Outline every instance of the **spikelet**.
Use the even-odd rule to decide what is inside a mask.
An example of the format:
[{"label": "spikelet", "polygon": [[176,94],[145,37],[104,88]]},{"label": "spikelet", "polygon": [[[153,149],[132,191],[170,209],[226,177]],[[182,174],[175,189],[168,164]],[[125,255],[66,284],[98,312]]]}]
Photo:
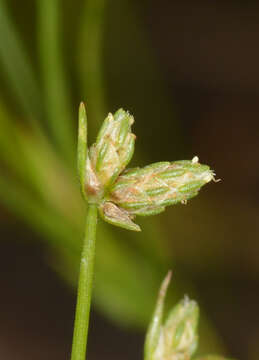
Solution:
[{"label": "spikelet", "polygon": [[189,359],[194,353],[197,347],[198,342],[197,329],[199,313],[199,309],[197,303],[185,297],[180,303],[173,308],[167,319],[163,328],[162,328],[157,351],[155,359],[159,360],[160,358],[158,354],[163,352],[163,359],[169,359],[182,360]]},{"label": "spikelet", "polygon": [[145,360],[189,360],[194,353],[196,349],[198,341],[197,330],[199,315],[199,309],[196,302],[190,300],[186,297],[174,307],[166,318],[165,322],[162,324],[163,316],[164,303],[167,289],[170,281],[171,273],[169,272],[161,285],[155,310],[148,329],[145,341]]},{"label": "spikelet", "polygon": [[116,180],[118,176],[125,168],[131,159],[134,151],[135,135],[131,131],[131,126],[135,119],[127,112],[120,108],[113,116],[110,112],[104,122],[97,137],[97,142],[90,148],[90,160],[97,176],[105,192],[112,183]]},{"label": "spikelet", "polygon": [[202,186],[214,179],[214,172],[206,165],[202,165],[198,162],[198,158],[196,157],[192,160],[176,161],[171,163],[167,162],[154,163],[143,168],[137,168],[128,170],[121,174],[113,186],[110,193],[109,200],[128,211],[131,215],[143,215],[143,216],[156,214],[162,212],[166,206],[176,204],[180,202],[184,203],[189,199],[197,195]]}]

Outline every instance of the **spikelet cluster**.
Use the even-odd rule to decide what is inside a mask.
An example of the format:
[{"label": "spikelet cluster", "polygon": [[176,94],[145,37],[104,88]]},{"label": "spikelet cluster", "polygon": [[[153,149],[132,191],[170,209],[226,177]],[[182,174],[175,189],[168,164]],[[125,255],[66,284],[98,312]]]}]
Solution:
[{"label": "spikelet cluster", "polygon": [[140,227],[132,221],[136,215],[146,216],[162,212],[166,206],[175,204],[180,202],[185,203],[191,198],[197,195],[202,186],[214,179],[214,173],[208,166],[200,164],[196,156],[191,160],[155,163],[141,168],[125,170],[133,155],[135,142],[135,136],[131,130],[134,120],[133,116],[120,108],[114,115],[108,114],[98,134],[96,142],[87,150],[87,122],[85,108],[81,103],[79,113],[78,158],[78,168],[82,193],[88,203],[97,203],[101,217],[109,223],[131,230],[140,231]]}]

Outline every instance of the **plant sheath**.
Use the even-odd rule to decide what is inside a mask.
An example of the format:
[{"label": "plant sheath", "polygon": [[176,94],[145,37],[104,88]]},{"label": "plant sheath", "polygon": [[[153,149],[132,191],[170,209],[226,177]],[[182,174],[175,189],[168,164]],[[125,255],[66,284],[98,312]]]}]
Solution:
[{"label": "plant sheath", "polygon": [[87,213],[86,222],[85,235],[81,259],[79,277],[77,301],[75,318],[71,360],[85,360],[88,330],[89,324],[90,307],[91,299],[93,275],[94,270],[95,248],[96,229],[97,221],[97,206],[94,204],[89,204]]}]

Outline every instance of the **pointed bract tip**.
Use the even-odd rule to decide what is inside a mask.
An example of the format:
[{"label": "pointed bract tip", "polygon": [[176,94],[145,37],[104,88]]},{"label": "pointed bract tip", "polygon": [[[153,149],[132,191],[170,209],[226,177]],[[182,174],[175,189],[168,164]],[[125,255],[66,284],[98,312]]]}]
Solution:
[{"label": "pointed bract tip", "polygon": [[169,270],[161,285],[160,289],[159,294],[164,297],[166,293],[171,280],[172,274],[172,270]]},{"label": "pointed bract tip", "polygon": [[102,203],[99,208],[99,212],[102,218],[109,223],[123,228],[126,229],[139,232],[141,229],[138,225],[133,222],[128,212],[123,209],[120,208],[111,202],[105,201],[107,202]]},{"label": "pointed bract tip", "polygon": [[163,285],[165,283],[167,287],[168,287],[168,286],[170,283],[172,276],[172,270],[170,269],[167,273],[165,278],[163,282]]},{"label": "pointed bract tip", "polygon": [[85,103],[82,101],[81,101],[79,106],[79,110],[81,111],[85,111]]}]

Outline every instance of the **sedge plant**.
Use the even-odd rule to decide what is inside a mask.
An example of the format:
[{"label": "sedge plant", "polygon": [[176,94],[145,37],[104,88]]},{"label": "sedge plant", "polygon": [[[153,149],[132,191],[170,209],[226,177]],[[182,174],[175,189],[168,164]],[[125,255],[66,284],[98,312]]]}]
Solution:
[{"label": "sedge plant", "polygon": [[[58,257],[51,265],[69,281],[73,278],[74,263],[77,263],[78,249],[78,239],[81,232],[81,217],[83,210],[70,171],[73,159],[73,132],[71,128],[73,114],[62,49],[61,27],[62,23],[62,2],[54,0],[38,1],[35,23],[40,64],[40,76],[36,76],[26,46],[11,14],[8,1],[0,0],[1,38],[0,59],[2,72],[14,101],[22,110],[19,116],[25,120],[25,126],[18,123],[14,109],[7,109],[2,100],[0,106],[0,152],[1,162],[8,171],[2,171],[0,178],[1,203],[13,212],[42,236]],[[109,222],[136,230],[141,230],[133,221],[135,215],[145,215],[162,211],[165,206],[178,202],[180,191],[174,199],[168,192],[156,200],[147,188],[141,195],[139,191],[146,178],[142,177],[140,182],[131,183],[131,198],[124,198],[129,189],[121,187],[123,191],[110,191],[116,181],[103,192],[98,201],[93,201],[94,197],[82,185],[82,191],[89,205],[89,211],[87,215],[86,241],[88,245],[82,255],[81,293],[78,299],[77,324],[77,343],[83,338],[81,349],[86,346],[87,331],[91,296],[91,282],[93,270],[95,237],[94,219],[97,215],[95,210]],[[89,99],[89,110],[96,125],[105,111],[105,97],[103,92],[102,65],[102,47],[106,28],[103,25],[106,0],[89,0],[84,4],[78,32],[79,70],[80,89],[86,93]],[[130,55],[131,51],[137,52],[142,59],[142,66],[135,74],[141,73],[142,85],[147,78],[156,81],[156,87],[151,89],[156,98],[156,105],[152,109],[152,114],[159,114],[161,106],[170,115],[170,111],[163,88],[157,78],[158,73],[142,32],[133,3],[126,2],[118,7],[114,1],[111,13],[116,20],[117,11],[125,15],[121,22],[123,35],[131,34],[134,27],[134,41],[127,41],[123,51]],[[142,325],[146,320],[149,306],[142,307],[140,312],[134,306],[134,313],[127,317],[128,306],[132,301],[121,300],[120,306],[105,306],[107,296],[111,300],[118,297],[120,289],[110,275],[104,302],[100,288],[109,265],[103,259],[116,242],[116,236],[110,234],[110,229],[100,226],[99,235],[108,240],[105,249],[99,252],[97,262],[102,265],[97,283],[96,299],[100,308],[115,319],[119,318],[134,324]],[[136,252],[128,253],[121,246],[118,252],[117,264],[124,276],[128,274],[135,265]],[[144,280],[134,290],[134,297],[140,299],[145,297],[145,304],[150,305],[152,287],[147,284],[145,273],[139,264],[138,273],[142,275]],[[86,138],[86,127],[82,119],[81,140],[79,144],[79,172],[84,180],[87,149]],[[161,241],[163,236],[157,224],[149,223],[149,243],[143,243],[146,248],[153,242],[158,231]],[[121,50],[122,43],[115,37],[119,35],[116,21],[112,21],[109,27],[115,47]],[[158,273],[152,259],[147,273],[157,280]],[[119,173],[121,186],[124,180],[129,181],[129,174],[123,170]],[[139,86],[132,92],[136,100],[143,91],[143,87]],[[144,169],[153,175],[153,181],[158,182],[154,175],[160,167],[156,164],[157,169]],[[159,248],[154,247],[155,261],[159,258]],[[177,135],[174,139],[174,144],[181,138],[179,131],[173,130]],[[145,95],[148,99],[151,90],[145,87]],[[169,170],[172,164],[164,163],[164,169]],[[130,66],[138,66],[131,57]],[[214,357],[207,357],[202,360],[219,360]],[[140,195],[146,204],[145,206],[140,205]],[[101,174],[94,169],[101,184]],[[128,264],[123,268],[124,259],[130,260]],[[67,270],[59,264],[69,264]],[[182,196],[182,203],[187,202],[186,197]],[[46,138],[51,134],[52,143]],[[38,80],[43,79],[43,88]],[[67,162],[61,163],[60,156]],[[241,212],[243,222],[245,213]],[[95,162],[91,157],[92,167]],[[192,163],[198,162],[195,157]],[[148,194],[149,202],[145,201]]]},{"label": "sedge plant", "polygon": [[[140,168],[126,169],[134,153],[135,137],[131,130],[134,120],[133,116],[120,108],[114,115],[109,113],[102,126],[97,136],[96,141],[89,149],[87,143],[87,119],[85,106],[81,102],[79,110],[78,153],[78,171],[82,195],[87,204],[87,210],[84,240],[80,266],[71,360],[85,360],[87,341],[94,267],[96,231],[98,214],[104,220],[109,223],[129,230],[140,231],[139,225],[134,222],[135,216],[146,216],[160,213],[165,210],[165,206],[181,203],[186,204],[188,200],[197,195],[202,186],[214,179],[215,173],[206,165],[200,164],[197,155],[191,160],[168,162],[159,162]],[[196,349],[197,341],[196,333],[198,318],[198,308],[195,302],[190,301],[186,298],[172,310],[164,326],[162,325],[163,305],[166,290],[170,280],[170,272],[162,284],[154,315],[147,334],[145,346],[144,360],[189,360]],[[219,360],[224,358],[206,358]]]}]

